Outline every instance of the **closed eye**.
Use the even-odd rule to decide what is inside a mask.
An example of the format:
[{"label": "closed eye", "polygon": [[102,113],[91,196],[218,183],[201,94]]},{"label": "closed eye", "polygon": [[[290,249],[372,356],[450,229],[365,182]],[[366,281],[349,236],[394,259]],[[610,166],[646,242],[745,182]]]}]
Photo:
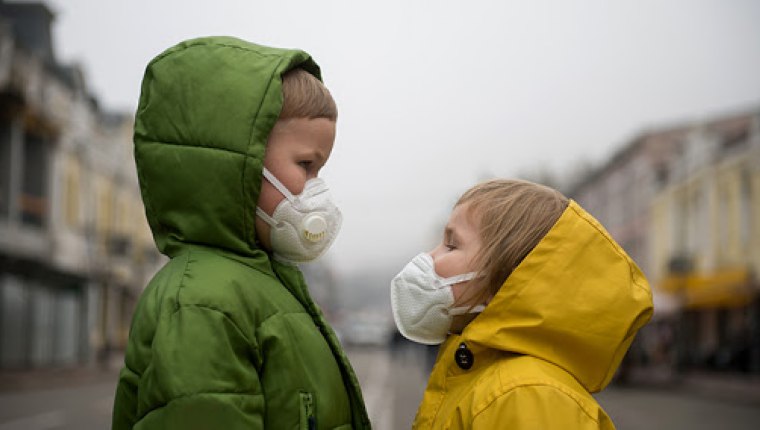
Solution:
[{"label": "closed eye", "polygon": [[450,251],[456,249],[456,244],[454,238],[453,229],[447,226],[444,230],[444,234],[443,243],[446,248]]}]

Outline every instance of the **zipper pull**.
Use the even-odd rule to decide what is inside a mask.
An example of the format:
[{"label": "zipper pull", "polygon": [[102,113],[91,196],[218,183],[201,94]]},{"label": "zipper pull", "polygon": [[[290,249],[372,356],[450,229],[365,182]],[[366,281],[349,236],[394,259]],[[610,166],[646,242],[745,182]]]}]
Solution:
[{"label": "zipper pull", "polygon": [[307,392],[300,392],[301,400],[301,428],[303,429],[305,423],[305,428],[309,430],[316,430],[317,427],[315,414],[314,401],[312,394]]}]

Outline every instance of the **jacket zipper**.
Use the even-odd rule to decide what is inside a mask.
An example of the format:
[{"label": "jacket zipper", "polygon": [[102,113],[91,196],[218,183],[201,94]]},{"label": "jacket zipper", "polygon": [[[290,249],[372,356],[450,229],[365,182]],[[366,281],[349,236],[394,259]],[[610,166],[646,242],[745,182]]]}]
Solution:
[{"label": "jacket zipper", "polygon": [[314,406],[313,395],[308,392],[300,392],[301,408],[301,428],[307,430],[316,430],[316,419],[314,411]]}]

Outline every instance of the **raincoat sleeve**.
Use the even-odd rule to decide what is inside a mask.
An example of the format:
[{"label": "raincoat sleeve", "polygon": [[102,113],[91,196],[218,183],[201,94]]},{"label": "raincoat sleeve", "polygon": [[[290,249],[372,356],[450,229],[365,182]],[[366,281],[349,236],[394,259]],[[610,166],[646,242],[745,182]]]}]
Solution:
[{"label": "raincoat sleeve", "polygon": [[532,385],[515,388],[497,397],[481,410],[473,416],[472,427],[465,426],[461,428],[470,428],[474,430],[487,430],[501,428],[508,428],[512,430],[528,429],[567,430],[589,430],[602,428],[597,418],[583,408],[579,402],[574,399],[572,393],[566,392],[556,387],[545,385]]},{"label": "raincoat sleeve", "polygon": [[[264,397],[253,359],[257,354],[255,346],[224,312],[207,307],[183,305],[159,321],[152,347],[151,364],[140,378],[140,388],[139,399],[132,399],[119,388],[115,404],[113,429],[165,430],[182,429],[263,429]],[[151,410],[141,410],[140,405],[162,405]],[[122,397],[126,403],[131,403],[135,410],[122,403],[118,397]]]}]

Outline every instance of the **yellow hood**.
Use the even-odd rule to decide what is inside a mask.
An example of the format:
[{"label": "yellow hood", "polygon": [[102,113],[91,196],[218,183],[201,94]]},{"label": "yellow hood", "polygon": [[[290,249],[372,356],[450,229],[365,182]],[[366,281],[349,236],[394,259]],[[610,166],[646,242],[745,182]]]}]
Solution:
[{"label": "yellow hood", "polygon": [[569,372],[590,392],[600,391],[609,383],[638,330],[650,319],[653,311],[652,297],[649,285],[639,268],[598,222],[575,202],[571,200],[567,208],[549,232],[513,272],[483,312],[467,326],[462,335],[463,341],[498,350],[530,355],[551,362]]}]

